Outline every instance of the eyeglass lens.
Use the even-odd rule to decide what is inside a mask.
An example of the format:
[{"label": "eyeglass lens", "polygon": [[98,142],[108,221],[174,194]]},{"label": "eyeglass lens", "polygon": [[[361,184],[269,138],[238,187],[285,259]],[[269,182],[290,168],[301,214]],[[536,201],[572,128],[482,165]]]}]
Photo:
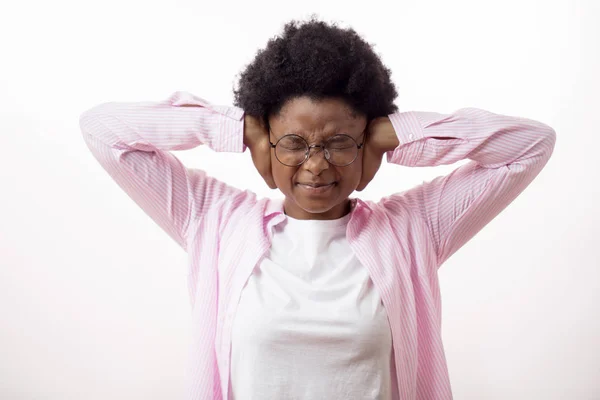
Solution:
[{"label": "eyeglass lens", "polygon": [[[336,135],[325,142],[325,157],[328,158],[329,162],[335,165],[342,166],[352,163],[358,154],[358,150],[356,142],[349,136],[345,135]],[[296,166],[302,164],[305,160],[308,149],[308,144],[302,137],[295,135],[287,135],[279,140],[276,146],[275,154],[279,161],[288,166]]]}]

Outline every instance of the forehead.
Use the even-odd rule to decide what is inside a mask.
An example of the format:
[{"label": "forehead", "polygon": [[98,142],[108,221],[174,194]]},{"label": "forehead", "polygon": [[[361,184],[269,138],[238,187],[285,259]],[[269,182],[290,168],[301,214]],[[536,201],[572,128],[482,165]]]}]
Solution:
[{"label": "forehead", "polygon": [[271,128],[279,136],[285,134],[294,133],[304,137],[313,139],[327,137],[337,133],[344,133],[355,136],[363,131],[366,125],[366,118],[356,113],[343,100],[334,98],[328,98],[320,100],[313,100],[307,97],[298,97],[290,100],[284,104],[278,116],[275,116],[270,122]]}]

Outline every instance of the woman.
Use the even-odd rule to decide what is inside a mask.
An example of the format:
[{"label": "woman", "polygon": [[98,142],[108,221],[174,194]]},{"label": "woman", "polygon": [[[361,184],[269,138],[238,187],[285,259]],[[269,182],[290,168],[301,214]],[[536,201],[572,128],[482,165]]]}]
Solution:
[{"label": "woman", "polygon": [[[555,130],[541,122],[496,114],[478,108],[462,108],[450,114],[412,111],[399,113],[393,101],[397,95],[388,70],[370,46],[353,31],[312,19],[304,23],[289,22],[280,37],[271,40],[241,75],[234,106],[218,106],[187,92],[176,92],[163,102],[103,103],[83,113],[80,120],[84,138],[94,156],[125,192],[189,254],[188,284],[193,313],[193,339],[189,361],[189,399],[452,399],[441,335],[441,305],[437,271],[444,262],[513,201],[532,182],[550,158],[555,142]],[[185,167],[169,150],[190,149],[203,144],[218,152],[243,152],[249,147],[254,164],[269,187],[281,190],[284,201],[258,197],[251,191],[238,189],[207,175],[204,171]],[[451,164],[466,158],[472,160],[444,176],[374,202],[349,197],[355,190],[362,191],[375,176],[385,154],[389,163],[415,167]]]}]

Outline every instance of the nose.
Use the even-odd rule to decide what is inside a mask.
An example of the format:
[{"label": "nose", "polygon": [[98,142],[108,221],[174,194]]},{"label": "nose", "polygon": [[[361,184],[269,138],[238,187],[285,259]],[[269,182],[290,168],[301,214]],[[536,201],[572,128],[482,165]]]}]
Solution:
[{"label": "nose", "polygon": [[317,149],[318,149],[316,153],[320,152],[324,152],[322,153],[325,154],[324,147],[325,146],[319,145],[311,145],[309,149],[309,159],[311,155],[311,151],[316,148]]},{"label": "nose", "polygon": [[[308,158],[303,165],[309,170],[317,176],[323,170],[329,168],[329,163],[325,156],[325,152],[323,146],[314,145],[309,148],[309,153]],[[322,153],[322,157],[314,157],[317,153]],[[313,148],[319,149],[314,153],[311,152]]]}]

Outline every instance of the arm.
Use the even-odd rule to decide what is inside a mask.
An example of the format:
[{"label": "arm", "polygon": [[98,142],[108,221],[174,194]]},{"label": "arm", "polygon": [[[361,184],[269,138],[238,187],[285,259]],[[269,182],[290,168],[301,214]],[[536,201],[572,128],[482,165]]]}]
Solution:
[{"label": "arm", "polygon": [[118,102],[103,103],[84,112],[80,117],[80,125],[85,142],[96,159],[115,181],[168,235],[187,251],[188,228],[193,220],[201,218],[213,204],[222,198],[232,196],[241,191],[209,176],[202,170],[186,168],[177,157],[168,151],[190,149],[203,144],[218,152],[243,152],[247,149],[243,142],[243,110],[235,107],[216,106],[187,92],[178,91],[172,94],[168,99],[158,102]]},{"label": "arm", "polygon": [[506,116],[475,108],[462,108],[450,114],[417,111],[391,114],[389,120],[397,136],[398,146],[393,150],[386,153],[388,162],[412,167],[446,165],[465,159],[472,160],[444,176],[439,176],[412,189],[382,199],[383,204],[393,213],[401,210],[400,203],[416,211],[427,226],[436,254],[437,268],[511,203],[533,180],[547,163],[555,146],[556,132],[550,127],[540,122],[524,118]]}]

